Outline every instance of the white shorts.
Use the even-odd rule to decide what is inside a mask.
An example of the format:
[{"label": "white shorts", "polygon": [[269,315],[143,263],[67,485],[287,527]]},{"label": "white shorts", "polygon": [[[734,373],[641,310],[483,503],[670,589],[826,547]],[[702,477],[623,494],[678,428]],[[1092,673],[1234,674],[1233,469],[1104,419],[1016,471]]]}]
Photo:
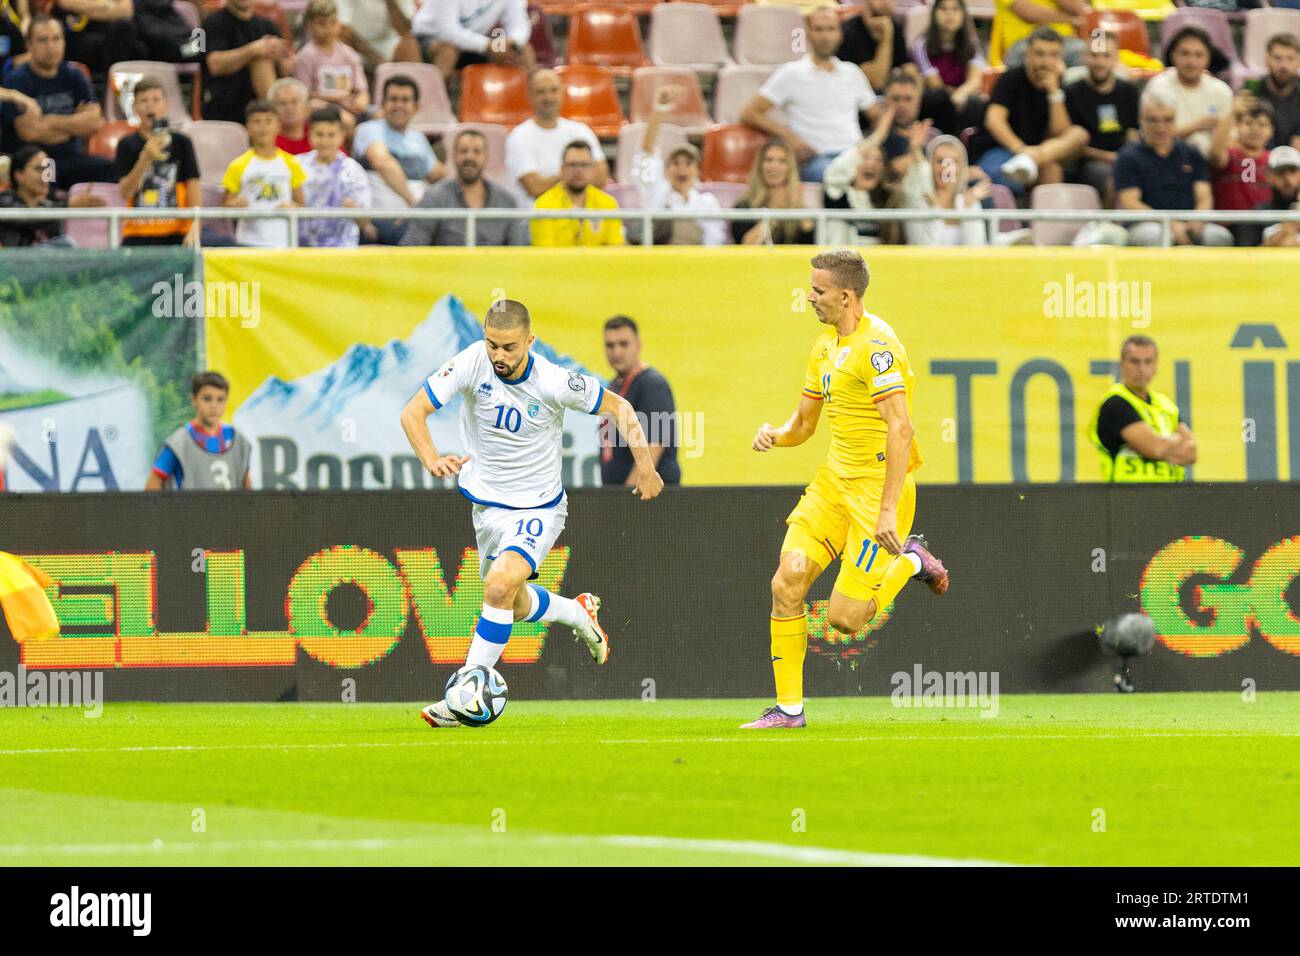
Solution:
[{"label": "white shorts", "polygon": [[508,550],[515,551],[526,557],[533,570],[530,580],[537,578],[537,569],[551,549],[564,527],[567,516],[567,495],[554,507],[541,509],[519,510],[474,504],[472,514],[480,560],[480,575],[485,579],[493,559]]}]

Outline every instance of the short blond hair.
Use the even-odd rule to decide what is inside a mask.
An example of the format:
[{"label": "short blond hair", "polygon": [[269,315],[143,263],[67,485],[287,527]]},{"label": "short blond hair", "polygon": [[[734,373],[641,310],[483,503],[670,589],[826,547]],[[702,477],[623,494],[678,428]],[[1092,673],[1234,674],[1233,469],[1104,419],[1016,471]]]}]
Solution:
[{"label": "short blond hair", "polygon": [[334,0],[310,0],[307,6],[305,16],[307,20],[323,19],[332,16],[337,16],[337,8]]}]

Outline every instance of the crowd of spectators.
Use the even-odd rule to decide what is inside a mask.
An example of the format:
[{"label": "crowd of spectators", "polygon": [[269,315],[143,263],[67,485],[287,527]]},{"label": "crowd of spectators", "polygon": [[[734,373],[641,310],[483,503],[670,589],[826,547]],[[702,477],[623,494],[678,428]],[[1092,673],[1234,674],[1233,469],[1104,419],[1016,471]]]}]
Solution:
[{"label": "crowd of spectators", "polygon": [[[1300,171],[1300,38],[1284,32],[1268,40],[1266,74],[1234,90],[1224,79],[1231,57],[1195,24],[1175,31],[1151,71],[1130,71],[1117,34],[1099,30],[1079,39],[1091,11],[1083,0],[999,0],[986,42],[963,0],[932,0],[924,29],[909,41],[894,0],[867,0],[852,12],[806,2],[805,53],[775,68],[739,112],[740,123],[761,134],[745,184],[726,191],[707,181],[701,150],[667,122],[687,95],[673,84],[658,87],[629,160],[612,169],[613,143],[564,113],[565,81],[553,68],[537,68],[535,18],[521,0],[308,0],[294,42],[284,11],[267,0],[226,0],[216,8],[184,0],[0,0],[0,208],[104,205],[106,193],[81,184],[115,184],[123,205],[167,210],[211,203],[240,208],[616,210],[623,207],[699,214],[653,221],[654,243],[691,245],[807,243],[814,237],[814,218],[727,220],[723,210],[847,209],[861,216],[831,223],[831,242],[973,245],[1028,237],[989,234],[984,222],[962,219],[883,221],[872,212],[890,208],[952,210],[1027,203],[1036,186],[1071,184],[1095,189],[1099,210],[1292,210]],[[524,70],[530,116],[496,140],[474,125],[429,133],[417,121],[425,89],[415,63],[434,66],[455,104],[464,68],[485,62]],[[168,100],[181,92],[146,71],[124,91],[106,75],[114,63],[144,59],[179,64],[201,82],[201,120],[241,124],[249,145],[209,184],[199,175],[203,156]],[[461,245],[467,240],[464,220],[303,218],[298,239],[303,245]],[[475,223],[475,242],[494,245],[619,245],[636,238],[641,218],[484,219]],[[1296,245],[1295,225],[1152,221],[1110,231],[1131,244]],[[289,220],[241,218],[230,233],[203,231],[202,242],[281,248],[289,243]],[[121,238],[125,244],[193,243],[198,237],[190,219],[127,220]],[[45,213],[40,221],[0,221],[0,246],[69,243],[58,220]],[[104,97],[118,97],[132,127],[107,151],[93,144],[106,127]],[[386,69],[371,101],[374,71]]]}]

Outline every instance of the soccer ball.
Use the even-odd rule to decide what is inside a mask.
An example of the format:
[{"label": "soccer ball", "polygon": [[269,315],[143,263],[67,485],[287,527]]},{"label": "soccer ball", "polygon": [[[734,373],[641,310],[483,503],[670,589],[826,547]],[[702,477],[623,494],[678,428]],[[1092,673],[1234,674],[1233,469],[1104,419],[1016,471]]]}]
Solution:
[{"label": "soccer ball", "polygon": [[467,665],[456,671],[449,679],[446,685],[445,702],[452,714],[463,724],[469,726],[484,726],[496,720],[503,713],[507,700],[507,685],[501,675],[493,668],[483,665]]}]

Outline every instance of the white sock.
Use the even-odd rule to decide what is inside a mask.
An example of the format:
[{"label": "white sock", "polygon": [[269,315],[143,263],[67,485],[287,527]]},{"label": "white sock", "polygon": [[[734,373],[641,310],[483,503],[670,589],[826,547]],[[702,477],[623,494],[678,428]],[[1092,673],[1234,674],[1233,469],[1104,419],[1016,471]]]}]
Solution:
[{"label": "white sock", "polygon": [[778,708],[785,713],[791,716],[797,716],[803,713],[804,706],[801,701],[799,704],[787,705],[778,704]]},{"label": "white sock", "polygon": [[922,569],[922,563],[920,559],[915,553],[907,552],[900,556],[908,560],[914,567],[914,572],[913,576],[920,573]]},{"label": "white sock", "polygon": [[[573,627],[578,627],[590,619],[587,613],[577,601],[545,590],[536,585],[529,584],[529,590],[531,602],[526,621],[557,622]],[[542,606],[543,594],[547,603]]]},{"label": "white sock", "polygon": [[[497,608],[484,604],[482,610],[480,619],[476,628],[466,660],[466,666],[482,665],[493,668],[500,658],[508,641],[513,618],[513,610]],[[490,641],[489,637],[497,638]]]}]

